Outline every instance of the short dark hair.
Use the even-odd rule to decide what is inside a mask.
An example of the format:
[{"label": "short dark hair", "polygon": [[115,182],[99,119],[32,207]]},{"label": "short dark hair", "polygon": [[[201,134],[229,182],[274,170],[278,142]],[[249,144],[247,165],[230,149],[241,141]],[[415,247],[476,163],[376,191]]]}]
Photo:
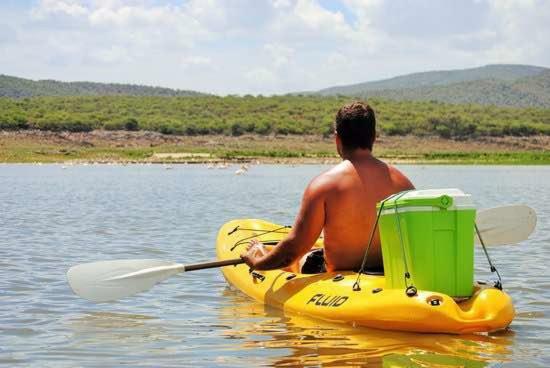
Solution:
[{"label": "short dark hair", "polygon": [[376,120],[374,110],[365,102],[357,101],[345,105],[337,111],[335,123],[336,132],[342,142],[344,148],[351,150],[359,148],[372,150],[373,145],[376,133]]}]

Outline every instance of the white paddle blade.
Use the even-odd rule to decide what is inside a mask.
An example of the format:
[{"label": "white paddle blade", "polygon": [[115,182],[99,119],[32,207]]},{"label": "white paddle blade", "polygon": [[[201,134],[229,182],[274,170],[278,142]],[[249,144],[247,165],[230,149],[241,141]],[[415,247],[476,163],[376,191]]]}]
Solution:
[{"label": "white paddle blade", "polygon": [[[535,211],[530,207],[523,205],[509,205],[478,211],[476,218],[476,223],[485,245],[495,245],[516,244],[527,239],[535,229],[537,220]],[[479,237],[476,233],[474,239],[476,244],[481,244]]]},{"label": "white paddle blade", "polygon": [[126,260],[104,261],[95,262],[78,265],[70,268],[67,274],[68,281],[73,291],[79,296],[94,302],[104,302],[118,299],[129,296],[148,290],[158,283],[180,272],[185,272],[184,265],[165,261],[149,259],[142,259],[140,260]]}]

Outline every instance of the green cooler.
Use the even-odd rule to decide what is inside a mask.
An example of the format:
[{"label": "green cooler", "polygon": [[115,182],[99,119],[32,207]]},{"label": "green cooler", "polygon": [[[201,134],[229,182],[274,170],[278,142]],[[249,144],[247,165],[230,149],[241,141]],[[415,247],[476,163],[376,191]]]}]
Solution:
[{"label": "green cooler", "polygon": [[[470,297],[473,291],[473,254],[475,210],[471,197],[458,189],[434,189],[432,190],[417,190],[402,192],[389,197],[378,204],[378,210],[383,206],[379,222],[379,227],[382,249],[384,269],[386,280],[386,288],[403,289],[413,285],[419,290],[426,290],[443,293],[453,297]],[[407,270],[410,278],[405,277]]]}]

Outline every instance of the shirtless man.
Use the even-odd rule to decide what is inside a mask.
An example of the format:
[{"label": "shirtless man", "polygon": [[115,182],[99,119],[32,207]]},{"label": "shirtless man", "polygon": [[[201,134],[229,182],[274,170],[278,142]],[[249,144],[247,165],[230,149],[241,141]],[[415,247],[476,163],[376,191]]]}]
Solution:
[{"label": "shirtless man", "polygon": [[[415,189],[408,178],[397,169],[375,158],[372,153],[372,149],[376,135],[374,111],[366,104],[359,101],[344,106],[337,112],[335,126],[335,138],[337,151],[344,161],[313,179],[305,190],[300,209],[293,227],[288,236],[269,252],[262,251],[262,244],[254,241],[241,257],[254,270],[268,270],[288,267],[296,272],[297,262],[308,253],[324,229],[324,271],[359,270],[376,218],[376,203],[393,194],[404,190]],[[379,235],[377,231],[369,252],[367,269],[382,269],[382,258]]]}]

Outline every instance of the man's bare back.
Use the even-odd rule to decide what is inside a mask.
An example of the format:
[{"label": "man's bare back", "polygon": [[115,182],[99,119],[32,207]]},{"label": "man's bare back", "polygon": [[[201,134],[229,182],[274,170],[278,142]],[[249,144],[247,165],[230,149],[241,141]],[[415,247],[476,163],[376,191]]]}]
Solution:
[{"label": "man's bare back", "polygon": [[[336,131],[335,140],[337,151],[344,161],[335,167],[313,179],[304,192],[301,206],[290,234],[269,252],[264,252],[258,242],[253,242],[242,258],[251,268],[265,270],[289,267],[294,271],[298,271],[298,261],[308,252],[324,229],[324,258],[327,271],[359,269],[376,219],[376,203],[392,194],[409,189],[414,189],[413,185],[401,172],[377,159],[371,154],[376,135],[374,111],[366,103],[356,102],[342,107],[336,115]],[[376,234],[368,259],[367,268],[379,268],[383,265],[378,234]]]},{"label": "man's bare back", "polygon": [[[359,270],[376,217],[376,203],[390,195],[401,191],[414,188],[411,182],[398,170],[373,157],[369,152],[356,152],[354,156],[312,180],[305,191],[300,209],[293,227],[288,236],[267,255],[257,254],[252,251],[242,256],[251,267],[258,269],[271,269],[288,267],[295,272],[299,271],[297,263],[311,248],[320,235],[324,231],[325,254],[326,270]],[[382,261],[378,233],[370,250],[367,268],[382,268]]]},{"label": "man's bare back", "polygon": [[[369,155],[352,161],[347,160],[315,179],[324,183],[319,188],[325,192],[325,217],[324,230],[325,258],[327,271],[340,270],[359,270],[376,218],[376,204],[385,198],[394,193],[413,188],[409,180],[398,170]],[[379,236],[377,232],[369,252],[367,268],[382,268],[382,259]]]}]

